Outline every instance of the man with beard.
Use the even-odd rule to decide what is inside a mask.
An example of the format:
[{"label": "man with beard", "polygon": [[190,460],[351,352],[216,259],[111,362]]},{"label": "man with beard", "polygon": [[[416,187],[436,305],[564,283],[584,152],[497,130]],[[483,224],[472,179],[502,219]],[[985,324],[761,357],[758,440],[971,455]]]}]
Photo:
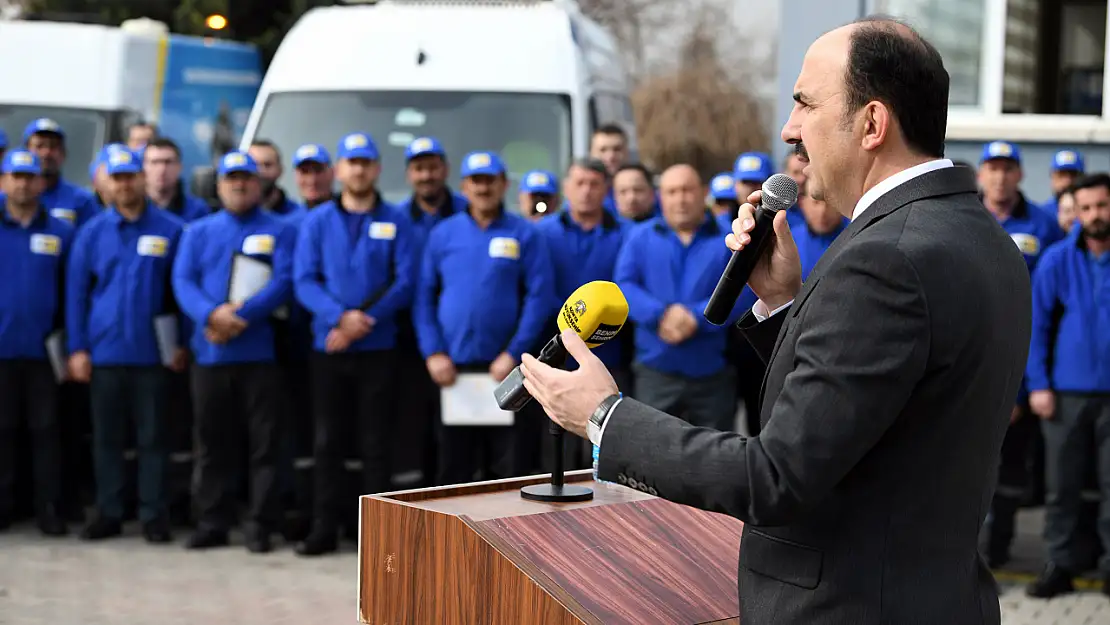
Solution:
[{"label": "man with beard", "polygon": [[[448,218],[432,230],[424,249],[414,311],[418,341],[430,376],[440,388],[454,385],[459,374],[486,374],[499,383],[519,364],[521,356],[537,344],[547,319],[556,306],[552,265],[545,242],[532,223],[520,216],[506,212],[503,201],[507,188],[506,168],[496,153],[482,151],[468,154],[461,167],[462,188],[469,201],[468,209]],[[513,445],[514,434],[520,430],[521,418],[516,419],[513,426],[483,427],[444,425],[439,428],[438,483],[445,484],[469,483],[479,471],[489,478],[506,478],[515,475],[530,458],[519,458]]]},{"label": "man with beard", "polygon": [[[247,152],[231,152],[221,159],[218,169],[218,191],[223,209],[193,223],[184,234],[173,270],[173,288],[179,304],[195,325],[191,341],[194,363],[191,373],[193,394],[196,467],[193,498],[199,516],[197,529],[185,545],[190,549],[204,549],[229,545],[228,532],[237,519],[236,484],[244,448],[248,449],[250,498],[245,546],[251,553],[266,553],[272,549],[271,534],[279,523],[280,513],[276,482],[288,401],[276,360],[271,320],[275,311],[290,302],[295,229],[279,217],[261,207],[261,188],[257,166]],[[271,276],[254,294],[237,303],[227,301],[236,261],[240,256],[271,267]]]},{"label": "man with beard", "polygon": [[273,142],[263,139],[258,139],[252,142],[248,152],[257,164],[262,194],[262,207],[281,217],[296,219],[295,214],[304,211],[303,207],[290,199],[277,183],[283,174],[283,168],[280,151]]},{"label": "man with beard", "polygon": [[390,454],[397,396],[397,314],[411,305],[416,269],[410,221],[399,209],[384,202],[375,185],[381,172],[380,153],[367,133],[353,133],[340,140],[337,152],[337,175],[343,187],[339,198],[313,210],[302,222],[296,246],[294,285],[297,299],[312,315],[313,348],[311,372],[311,393],[315,425],[314,520],[310,534],[297,548],[298,555],[315,556],[337,551],[339,526],[349,524],[352,499],[344,486],[345,463],[353,439],[362,468],[361,493],[387,492],[391,484]]},{"label": "man with beard", "polygon": [[23,142],[27,149],[36,154],[42,163],[43,175],[46,181],[46,188],[41,197],[41,201],[48,209],[52,215],[64,220],[77,227],[81,226],[102,210],[91,193],[62,179],[61,170],[66,158],[65,133],[61,126],[54,120],[46,118],[40,118],[31,122],[23,132]]},{"label": "man with beard", "polygon": [[[411,196],[399,204],[398,208],[411,219],[414,227],[414,280],[419,280],[419,262],[422,257],[422,247],[433,227],[446,218],[466,210],[468,199],[447,186],[448,166],[445,148],[435,137],[418,137],[406,147],[406,177],[413,191]],[[398,384],[404,391],[405,402],[397,406],[405,416],[401,419],[402,427],[413,427],[412,432],[403,438],[414,436],[422,441],[420,467],[424,483],[429,486],[435,484],[437,468],[437,425],[440,413],[439,390],[431,378],[419,349],[410,307],[398,314],[398,351],[400,379]]]},{"label": "man with beard", "polygon": [[1110,181],[1110,174],[1097,174],[1079,178],[1072,188],[1078,217],[1078,228],[1066,239],[1045,252],[1033,276],[1033,327],[1027,373],[1030,407],[1040,420],[1045,439],[1047,490],[1044,536],[1048,546],[1048,564],[1041,576],[1026,589],[1029,596],[1046,598],[1072,591],[1072,577],[1089,568],[1094,546],[1089,543],[1081,518],[1086,510],[1082,495],[1090,465],[1097,467],[1102,502],[1098,522],[1098,536],[1105,553],[1097,565],[1103,579],[1103,592],[1110,596],[1110,405],[1110,335],[1104,325],[1110,314]]},{"label": "man with beard", "polygon": [[[66,322],[70,376],[74,381],[90,384],[93,432],[93,452],[97,497],[97,518],[83,530],[82,539],[99,540],[120,535],[124,512],[125,468],[123,459],[127,429],[134,426],[138,460],[139,514],[146,540],[159,544],[170,540],[166,491],[168,381],[155,322],[156,317],[179,312],[170,287],[171,269],[185,223],[179,218],[156,208],[146,199],[141,159],[127,148],[111,152],[106,163],[112,204],[77,233],[67,272]],[[179,344],[172,365],[175,372],[185,369],[184,349]]]}]

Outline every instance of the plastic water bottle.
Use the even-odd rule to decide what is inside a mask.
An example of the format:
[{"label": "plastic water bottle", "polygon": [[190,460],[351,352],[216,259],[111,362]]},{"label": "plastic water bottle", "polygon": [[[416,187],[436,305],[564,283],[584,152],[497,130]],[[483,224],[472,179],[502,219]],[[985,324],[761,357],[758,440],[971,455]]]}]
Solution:
[{"label": "plastic water bottle", "polygon": [[599,454],[599,445],[592,445],[592,464],[593,478],[595,481],[599,481],[598,478]]}]

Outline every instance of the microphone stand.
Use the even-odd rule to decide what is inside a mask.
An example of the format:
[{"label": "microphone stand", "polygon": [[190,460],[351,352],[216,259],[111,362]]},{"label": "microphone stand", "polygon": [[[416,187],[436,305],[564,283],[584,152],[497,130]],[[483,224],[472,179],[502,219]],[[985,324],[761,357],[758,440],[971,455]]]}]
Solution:
[{"label": "microphone stand", "polygon": [[[565,483],[564,455],[565,443],[565,430],[555,422],[549,420],[549,432],[552,440],[553,464],[550,483],[525,486],[521,488],[521,497],[527,500],[549,502],[575,502],[588,501],[593,498],[593,490],[587,487]],[[565,363],[565,356],[563,362],[550,364],[561,368]],[[561,342],[557,335],[557,340],[561,347]]]},{"label": "microphone stand", "polygon": [[551,435],[553,455],[553,465],[550,483],[530,485],[521,488],[521,498],[533,501],[556,502],[575,502],[588,501],[593,498],[593,492],[590,488],[573,484],[566,484],[564,480],[565,476],[564,463],[565,429],[551,421],[549,430]]}]

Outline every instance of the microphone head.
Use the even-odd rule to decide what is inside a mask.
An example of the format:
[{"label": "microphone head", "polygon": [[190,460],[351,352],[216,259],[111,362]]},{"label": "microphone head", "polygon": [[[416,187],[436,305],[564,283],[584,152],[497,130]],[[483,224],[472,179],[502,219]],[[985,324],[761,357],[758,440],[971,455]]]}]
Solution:
[{"label": "microphone head", "polygon": [[594,348],[616,337],[626,321],[628,314],[628,303],[622,292],[615,283],[607,281],[592,281],[578,288],[568,298],[562,307],[557,322],[560,332],[569,329],[573,330],[590,348]]},{"label": "microphone head", "polygon": [[762,193],[761,206],[776,213],[780,210],[788,209],[796,203],[799,192],[798,184],[794,179],[787,175],[779,173],[771,176],[762,184]]}]

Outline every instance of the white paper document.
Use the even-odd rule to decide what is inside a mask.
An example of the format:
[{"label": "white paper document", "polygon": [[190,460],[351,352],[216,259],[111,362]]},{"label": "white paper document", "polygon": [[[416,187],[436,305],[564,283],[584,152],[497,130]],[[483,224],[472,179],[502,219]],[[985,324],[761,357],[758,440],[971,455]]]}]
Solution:
[{"label": "white paper document", "polygon": [[441,389],[441,412],[443,425],[452,426],[511,426],[514,422],[514,413],[499,409],[494,394],[497,384],[488,373],[468,373],[458,375],[453,386]]},{"label": "white paper document", "polygon": [[154,327],[156,340],[162,366],[171,367],[179,343],[179,322],[177,316],[172,314],[165,314],[154,317]]},{"label": "white paper document", "polygon": [[60,384],[67,378],[67,359],[64,330],[56,330],[47,336],[45,340],[45,346],[46,352],[57,382]]},{"label": "white paper document", "polygon": [[273,270],[271,265],[247,256],[237,255],[232,262],[228,298],[228,302],[235,304],[240,304],[246,301],[262,290],[271,280]]}]

